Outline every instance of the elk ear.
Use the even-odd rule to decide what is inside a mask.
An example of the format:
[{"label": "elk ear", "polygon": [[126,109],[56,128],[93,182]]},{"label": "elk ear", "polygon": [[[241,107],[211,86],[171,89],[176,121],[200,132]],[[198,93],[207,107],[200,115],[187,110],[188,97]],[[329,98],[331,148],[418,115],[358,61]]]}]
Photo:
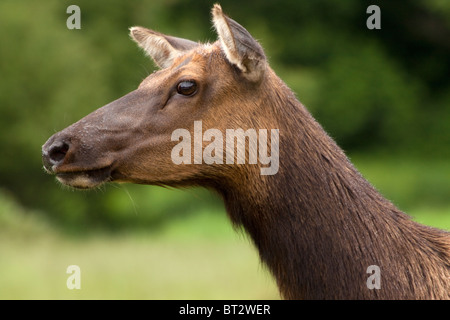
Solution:
[{"label": "elk ear", "polygon": [[166,68],[172,65],[175,58],[181,55],[186,51],[198,46],[198,43],[189,40],[165,35],[149,29],[141,27],[130,27],[130,37],[145,51],[147,55],[151,57],[160,68]]},{"label": "elk ear", "polygon": [[243,73],[246,78],[252,81],[258,81],[263,75],[267,65],[266,58],[262,47],[250,34],[245,28],[224,14],[220,5],[215,4],[212,10],[212,13],[214,26],[218,34],[221,45],[229,62],[237,66]]}]

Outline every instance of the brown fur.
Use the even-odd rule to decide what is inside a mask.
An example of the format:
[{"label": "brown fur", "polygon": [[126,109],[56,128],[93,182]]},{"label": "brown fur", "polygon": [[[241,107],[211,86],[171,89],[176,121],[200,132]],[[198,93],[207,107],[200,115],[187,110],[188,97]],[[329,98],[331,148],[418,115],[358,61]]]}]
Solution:
[{"label": "brown fur", "polygon": [[[103,107],[50,138],[43,147],[44,167],[64,183],[79,188],[89,188],[108,181],[115,181],[176,186],[200,185],[216,191],[223,197],[229,217],[236,226],[241,226],[249,233],[263,260],[276,279],[282,296],[287,299],[450,299],[450,235],[443,231],[415,223],[376,191],[358,172],[339,148],[268,65],[262,49],[243,27],[224,15],[217,4],[213,9],[214,22],[221,40],[211,45],[199,45],[142,28],[131,28],[132,36],[160,66],[169,65],[145,79],[137,90]],[[170,141],[170,135],[176,128],[188,128],[192,133],[194,120],[202,120],[204,129],[216,128],[224,132],[228,128],[280,129],[279,153],[280,165],[278,173],[266,176],[260,174],[260,165],[212,164],[191,164],[175,165],[170,159],[170,153],[176,142]],[[173,89],[181,79],[194,79],[199,85],[198,92],[191,97],[178,96]],[[381,274],[381,289],[367,289],[367,269],[370,265],[379,265]]]}]

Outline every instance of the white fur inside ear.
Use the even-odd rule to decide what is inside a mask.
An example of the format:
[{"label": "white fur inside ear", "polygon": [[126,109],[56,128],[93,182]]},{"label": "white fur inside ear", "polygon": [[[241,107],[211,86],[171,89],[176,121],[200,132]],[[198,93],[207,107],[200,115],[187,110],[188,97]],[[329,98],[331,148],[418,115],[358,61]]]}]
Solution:
[{"label": "white fur inside ear", "polygon": [[151,57],[160,68],[166,68],[172,65],[174,59],[180,55],[180,52],[172,47],[168,41],[161,35],[148,29],[140,27],[131,27],[130,30],[130,34],[133,39],[143,49],[147,55]]},{"label": "white fur inside ear", "polygon": [[227,21],[220,6],[216,4],[213,9],[213,22],[216,30],[218,34],[221,45],[229,61],[239,67],[243,72],[247,72],[247,68],[243,65],[236,46],[235,40]]}]

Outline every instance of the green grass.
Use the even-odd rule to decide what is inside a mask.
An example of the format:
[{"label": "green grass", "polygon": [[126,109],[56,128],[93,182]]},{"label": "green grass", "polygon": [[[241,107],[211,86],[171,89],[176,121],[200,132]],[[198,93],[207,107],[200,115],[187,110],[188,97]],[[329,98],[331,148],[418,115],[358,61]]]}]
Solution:
[{"label": "green grass", "polygon": [[[0,299],[269,299],[278,297],[273,283],[259,264],[255,252],[246,242],[230,239],[226,241],[206,241],[202,238],[184,241],[172,240],[162,237],[115,236],[110,236],[73,240],[57,238],[40,239],[29,244],[2,241],[0,248],[2,259],[0,263]],[[77,264],[81,271],[81,290],[69,290],[65,284],[69,276],[66,272],[67,266]]]},{"label": "green grass", "polygon": [[[38,212],[28,212],[0,192],[0,299],[278,299],[279,295],[275,285],[268,272],[259,262],[256,252],[248,239],[242,233],[233,231],[224,212],[201,212],[190,217],[180,217],[158,230],[144,234],[141,232],[113,234],[86,234],[86,236],[67,236],[56,230],[43,221]],[[68,290],[66,283],[69,276],[66,272],[68,265],[78,265],[81,270],[81,290]]]},{"label": "green grass", "polygon": [[[42,212],[24,209],[4,190],[0,190],[0,299],[279,299],[277,288],[268,271],[260,264],[256,251],[248,238],[241,232],[233,230],[223,209],[203,209],[195,214],[175,217],[169,223],[144,231],[124,233],[94,233],[87,228],[84,235],[82,231],[76,236],[70,236],[49,223]],[[352,160],[365,176],[389,199],[421,223],[450,230],[450,204],[448,194],[450,187],[450,169],[445,161],[426,162],[415,160],[379,159],[354,156]],[[66,267],[75,264],[81,268],[81,290],[69,290],[66,285],[67,278]],[[139,206],[146,208],[151,204],[144,204]]]}]

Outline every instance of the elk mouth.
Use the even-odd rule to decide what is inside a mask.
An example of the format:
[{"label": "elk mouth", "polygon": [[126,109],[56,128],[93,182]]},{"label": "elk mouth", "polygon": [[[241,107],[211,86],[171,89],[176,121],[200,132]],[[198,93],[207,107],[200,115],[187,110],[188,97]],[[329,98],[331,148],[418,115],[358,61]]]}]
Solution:
[{"label": "elk mouth", "polygon": [[91,189],[97,187],[106,182],[111,181],[111,177],[112,167],[107,165],[106,167],[95,169],[71,171],[59,171],[57,170],[53,173],[56,175],[56,179],[63,184],[77,189]]}]

